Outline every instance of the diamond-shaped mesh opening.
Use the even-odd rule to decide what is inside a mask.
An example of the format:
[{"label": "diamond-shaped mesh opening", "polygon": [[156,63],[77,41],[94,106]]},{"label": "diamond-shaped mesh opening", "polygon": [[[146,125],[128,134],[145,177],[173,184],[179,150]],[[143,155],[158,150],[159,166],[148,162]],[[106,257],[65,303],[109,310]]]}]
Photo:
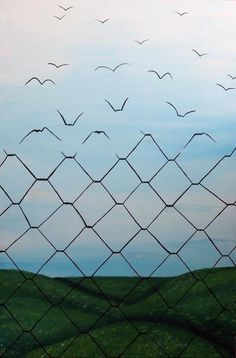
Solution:
[{"label": "diamond-shaped mesh opening", "polygon": [[127,198],[140,183],[140,181],[138,177],[132,169],[125,160],[119,160],[113,168],[105,177],[102,182],[112,195],[118,203],[123,203]]},{"label": "diamond-shaped mesh opening", "polygon": [[149,276],[155,270],[157,266],[161,265],[164,260],[168,254],[153,236],[148,233],[147,231],[141,230],[129,243],[122,251],[123,254],[127,260],[140,276]]},{"label": "diamond-shaped mesh opening", "polygon": [[6,160],[2,166],[0,166],[0,171],[1,185],[8,194],[13,202],[18,202],[21,200],[25,193],[31,186],[35,180],[30,172],[22,163],[18,158],[14,156],[15,157],[7,157]]},{"label": "diamond-shaped mesh opening", "polygon": [[126,201],[125,204],[126,207],[142,228],[148,227],[155,218],[162,210],[165,206],[163,202],[156,194],[151,187],[147,184],[141,184],[131,195]]},{"label": "diamond-shaped mesh opening", "polygon": [[58,208],[61,203],[60,199],[56,193],[47,181],[37,181],[31,188],[27,193],[23,200],[21,205],[24,212],[27,218],[32,226],[38,226],[49,216]]},{"label": "diamond-shaped mesh opening", "polygon": [[91,179],[76,161],[71,159],[65,159],[52,175],[49,180],[58,192],[63,201],[73,203],[81,194],[91,183]]},{"label": "diamond-shaped mesh opening", "polygon": [[83,230],[84,226],[84,222],[73,207],[72,205],[66,205],[64,204],[47,220],[40,226],[40,230],[47,238],[53,245],[56,249],[61,250],[65,249],[74,238]]},{"label": "diamond-shaped mesh opening", "polygon": [[106,260],[110,256],[112,252],[101,240],[99,236],[91,229],[85,229],[70,245],[65,251],[73,260],[86,276],[90,276],[94,274],[97,270]]},{"label": "diamond-shaped mesh opening", "polygon": [[112,250],[119,251],[139,230],[139,226],[123,206],[117,205],[108,212],[105,217],[94,226],[95,231],[101,236],[104,241]]},{"label": "diamond-shaped mesh opening", "polygon": [[179,199],[175,206],[197,229],[204,229],[220,212],[226,206],[213,195],[206,190],[202,187],[197,185],[197,186],[194,185]]},{"label": "diamond-shaped mesh opening", "polygon": [[228,255],[235,248],[236,244],[236,206],[228,206],[208,227],[206,231],[216,246],[223,255]]},{"label": "diamond-shaped mesh opening", "polygon": [[175,163],[169,160],[162,170],[158,172],[156,176],[151,180],[150,184],[161,197],[165,202],[165,203],[169,205],[173,205],[174,203],[184,192],[191,184],[191,183],[187,177]]},{"label": "diamond-shaped mesh opening", "polygon": [[0,224],[1,250],[5,250],[23,234],[28,228],[28,224],[22,212],[18,206],[14,205],[13,205],[7,209],[0,217]]},{"label": "diamond-shaped mesh opening", "polygon": [[166,158],[161,151],[152,138],[148,136],[145,136],[135,149],[129,155],[127,159],[128,161],[143,181],[149,181],[161,168],[166,162]]},{"label": "diamond-shaped mesh opening", "polygon": [[[205,233],[201,232],[196,232],[190,239],[181,249],[179,252],[179,255],[191,271],[198,270],[205,268],[212,268],[217,262],[221,256],[217,249]],[[196,252],[203,252],[205,255],[196,255]]]},{"label": "diamond-shaped mesh opening", "polygon": [[[52,255],[55,251],[54,249],[46,239],[41,234],[37,229],[30,229],[13,244],[7,251],[9,256],[17,266],[21,270],[37,272]],[[34,255],[31,253],[34,252]]]},{"label": "diamond-shaped mesh opening", "polygon": [[202,182],[203,185],[213,192],[223,200],[228,203],[235,203],[236,199],[236,188],[235,184],[236,180],[235,165],[236,167],[236,153],[233,153],[233,156],[227,157],[222,160],[220,160],[216,167],[210,172]]},{"label": "diamond-shaped mesh opening", "polygon": [[178,251],[187,240],[195,231],[194,227],[173,207],[166,207],[157,218],[150,226],[148,229],[159,241],[166,249],[173,253]]},{"label": "diamond-shaped mesh opening", "polygon": [[83,217],[87,224],[88,225],[92,226],[108,212],[114,205],[114,201],[104,187],[99,183],[94,183],[88,187],[86,191],[82,194],[74,204],[75,207],[78,211]]},{"label": "diamond-shaped mesh opening", "polygon": [[[138,334],[137,330],[129,323],[119,309],[115,308],[111,308],[107,313],[103,315],[99,321],[96,324],[91,332],[91,336],[93,337],[95,341],[102,349],[106,355],[106,356],[111,357],[119,356],[132,342]],[[110,339],[112,339],[113,343],[111,346]]]}]

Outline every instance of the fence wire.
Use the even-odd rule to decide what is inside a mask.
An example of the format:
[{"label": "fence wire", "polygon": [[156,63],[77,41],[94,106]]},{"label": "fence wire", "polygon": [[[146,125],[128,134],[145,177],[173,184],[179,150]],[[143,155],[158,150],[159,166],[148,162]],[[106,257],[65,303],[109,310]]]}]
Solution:
[{"label": "fence wire", "polygon": [[[73,354],[66,355],[79,340],[86,339],[97,351],[97,357],[130,357],[129,352],[134,344],[148,345],[152,347],[153,357],[173,357],[160,340],[155,338],[154,332],[169,314],[192,333],[178,352],[177,357],[188,357],[189,347],[196,341],[198,336],[205,337],[213,347],[216,356],[225,357],[224,353],[215,342],[211,332],[218,319],[231,314],[234,302],[224,303],[211,286],[208,279],[213,269],[220,266],[223,261],[227,262],[227,266],[235,267],[235,240],[215,238],[211,228],[222,217],[227,221],[230,216],[228,212],[235,209],[235,200],[209,185],[206,179],[213,178],[223,163],[233,156],[235,149],[218,160],[199,180],[195,181],[181,163],[181,152],[172,158],[168,157],[158,144],[151,134],[143,133],[142,137],[130,152],[125,157],[118,157],[114,163],[103,175],[100,180],[95,180],[89,170],[81,164],[79,155],[69,156],[63,154],[60,162],[47,177],[37,177],[17,154],[6,153],[0,167],[0,175],[4,170],[6,178],[12,173],[11,164],[14,160],[15,176],[17,181],[19,169],[25,172],[26,181],[18,181],[18,187],[12,191],[6,181],[1,183],[0,190],[1,200],[0,215],[1,223],[11,219],[9,238],[2,231],[1,252],[17,271],[20,278],[13,289],[2,299],[1,308],[10,321],[6,340],[1,339],[1,357],[13,357],[18,347],[24,340],[31,348],[38,349],[37,357],[73,357]],[[62,293],[56,298],[53,293],[49,296],[39,277],[58,254],[78,270],[78,282],[71,279],[66,291]],[[180,303],[191,296],[194,305],[195,299],[194,295],[196,284],[207,292],[206,304],[213,302],[215,310],[209,317],[207,324],[195,326],[181,311]],[[173,300],[169,299],[162,287],[157,285],[155,279],[164,267],[171,266],[172,259],[179,263],[190,275],[188,288],[173,293]],[[110,263],[122,262],[135,278],[131,286],[125,280],[120,297],[105,287],[99,273]],[[49,322],[59,318],[73,334],[56,353],[51,354],[40,333],[40,328],[44,321],[51,330]],[[140,324],[138,317],[133,319],[129,311],[129,302],[141,296],[145,285],[151,297],[155,293],[161,303],[160,312],[149,312],[151,317],[147,325]],[[209,269],[202,274],[193,269],[186,249],[195,237],[200,237],[214,249],[215,255],[213,262],[209,259]],[[37,238],[48,253],[35,268],[35,273],[30,275],[22,269],[21,263],[15,257],[15,247],[34,245],[33,237]],[[12,308],[15,301],[19,307],[25,305],[19,298],[25,287],[32,287],[35,292],[32,297],[40,295],[44,303],[40,314],[32,318],[29,324]],[[118,352],[114,353],[106,344],[106,339],[96,336],[96,327],[105,327],[111,318],[116,322],[127,323],[128,331],[111,333],[115,336],[122,333],[124,338]],[[141,163],[136,163],[132,157],[146,140],[152,143],[161,159],[157,167],[153,166],[152,171],[145,176]],[[183,239],[175,249],[163,241],[158,228],[159,223],[171,212],[172,218],[177,218],[175,223],[169,222],[177,233],[185,224],[188,229]],[[75,258],[80,252],[80,238],[88,239],[87,232],[107,254],[97,262],[91,244],[91,266],[88,271],[82,260]],[[140,238],[144,245],[152,244],[158,259],[155,264],[149,262],[149,271],[143,266],[137,264],[136,258],[129,253],[129,248],[137,246]],[[102,300],[102,309],[88,307],[88,302],[78,298],[78,318],[67,309],[72,298],[81,286],[86,291],[95,292]],[[195,205],[196,196],[202,199],[202,194],[208,204],[212,199],[212,212],[209,216],[203,202],[198,203],[197,210],[203,212],[203,222],[191,214],[191,207]],[[174,183],[180,189],[172,195],[168,188],[168,168],[172,168],[172,172],[178,173],[178,183]],[[96,319],[80,325],[80,314],[83,322],[83,312],[92,309],[96,312]],[[118,243],[114,243],[113,236],[125,221],[127,234]],[[66,226],[69,234],[66,244],[57,241],[57,235]],[[123,190],[118,196],[119,173],[122,169],[127,174],[127,182],[122,182]],[[75,186],[62,182],[61,171],[68,176]],[[114,228],[112,219],[116,217],[123,219]],[[37,245],[32,247],[36,259],[41,254],[37,250]],[[78,350],[76,357],[85,357],[81,342],[81,352]],[[71,173],[67,167],[67,163],[72,163],[74,169]],[[149,207],[145,206],[144,196],[148,197]],[[163,189],[159,181],[160,177],[166,184]],[[225,251],[223,246],[227,241],[229,249]],[[58,340],[60,340],[60,327],[58,327]],[[232,192],[234,187],[226,189]],[[203,256],[209,254],[202,252]],[[32,199],[36,206],[32,205]]]}]

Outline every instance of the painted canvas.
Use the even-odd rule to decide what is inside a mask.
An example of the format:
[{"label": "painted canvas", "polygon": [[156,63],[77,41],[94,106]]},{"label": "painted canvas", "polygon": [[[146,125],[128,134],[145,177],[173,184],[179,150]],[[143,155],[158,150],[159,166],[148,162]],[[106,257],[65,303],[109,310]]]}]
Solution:
[{"label": "painted canvas", "polygon": [[51,357],[74,358],[139,358],[178,357],[231,358],[235,356],[236,322],[236,142],[236,1],[232,0],[11,0],[0,0],[1,35],[0,78],[1,119],[0,127],[0,356],[7,358],[42,358]]}]

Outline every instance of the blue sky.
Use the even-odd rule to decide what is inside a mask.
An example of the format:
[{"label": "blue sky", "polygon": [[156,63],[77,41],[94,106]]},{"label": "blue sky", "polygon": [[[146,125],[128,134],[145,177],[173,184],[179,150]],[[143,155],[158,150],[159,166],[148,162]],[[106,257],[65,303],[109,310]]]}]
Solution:
[{"label": "blue sky", "polygon": [[[236,50],[235,37],[236,3],[229,1],[148,0],[145,4],[137,0],[70,1],[74,8],[67,12],[65,18],[59,21],[53,16],[65,14],[56,1],[26,2],[2,0],[1,5],[2,39],[3,55],[0,60],[0,93],[1,109],[0,132],[0,161],[4,161],[5,153],[15,153],[38,178],[47,178],[63,159],[62,150],[67,156],[77,153],[76,160],[66,159],[49,179],[65,201],[74,201],[84,188],[90,187],[75,203],[75,208],[59,208],[62,203],[47,182],[37,182],[21,204],[32,226],[42,225],[32,233],[21,211],[14,204],[0,216],[1,245],[5,251],[16,238],[23,236],[6,251],[22,269],[38,270],[46,259],[55,254],[42,271],[51,275],[76,274],[75,266],[64,255],[55,253],[55,248],[45,240],[44,235],[49,238],[58,250],[68,248],[68,255],[72,254],[69,244],[74,239],[74,252],[81,252],[81,256],[76,258],[86,274],[92,274],[98,265],[107,259],[113,250],[120,250],[130,237],[125,235],[129,229],[134,237],[123,253],[143,276],[151,274],[158,263],[165,260],[155,274],[170,275],[188,270],[175,254],[169,257],[160,247],[159,242],[175,253],[187,239],[194,235],[182,251],[184,261],[192,261],[192,269],[214,265],[220,259],[219,251],[235,260],[234,242],[235,232],[235,154],[223,160],[202,183],[221,199],[233,205],[229,209],[202,187],[192,187],[175,205],[176,210],[170,211],[154,193],[154,188],[169,205],[191,184],[174,162],[169,162],[151,182],[152,187],[142,184],[127,201],[127,209],[146,227],[150,225],[150,232],[139,233],[139,228],[124,210],[113,206],[114,201],[101,185],[91,184],[91,179],[79,167],[78,162],[86,169],[94,180],[100,180],[115,163],[115,169],[101,181],[118,201],[125,200],[133,188],[140,184],[140,180],[124,160],[117,163],[117,155],[124,158],[142,138],[142,132],[150,133],[170,160],[180,153],[177,162],[193,182],[197,182],[225,155],[231,153],[235,146],[235,134],[236,90],[224,92],[216,83],[236,88],[236,80],[232,80],[227,74],[236,75]],[[17,203],[34,180],[15,157],[8,157],[0,168],[0,185]],[[146,137],[128,159],[143,180],[149,180],[166,161],[151,138]],[[112,257],[97,274],[131,274],[130,269],[120,255]],[[47,126],[62,140],[57,140],[46,133],[30,136],[19,145],[19,141],[32,129]],[[90,226],[105,212],[111,210],[106,217],[96,224],[91,235],[77,220],[78,216],[75,210],[79,211]],[[207,234],[215,240],[216,249],[207,236],[194,234],[196,229],[204,229],[221,210],[221,215],[209,227]],[[33,76],[53,79],[57,85],[49,83],[41,86],[34,81],[25,86],[26,81]],[[56,110],[63,113],[69,123],[73,121],[79,113],[84,112],[74,127],[65,127]],[[207,132],[215,139],[216,143],[205,137],[197,137],[184,150],[184,146],[195,132]],[[122,62],[131,63],[113,72],[102,69],[94,71],[99,64],[113,67]],[[111,139],[94,135],[83,145],[83,141],[92,130],[105,130]],[[193,109],[197,111],[184,118],[178,117],[166,101],[173,103],[181,113]],[[104,100],[108,100],[116,107],[120,107],[126,97],[130,97],[123,111],[114,113]],[[161,73],[170,72],[174,78],[159,80],[155,74],[146,72],[152,68]],[[0,191],[1,211],[8,205],[6,196]],[[49,66],[47,62],[70,63],[60,69]],[[5,253],[1,253],[4,268],[12,265]],[[200,58],[192,52],[192,48],[209,54]],[[195,252],[207,252],[206,261],[200,256],[196,261]],[[110,18],[104,25],[98,22],[97,18]],[[49,221],[43,222],[54,210],[58,210]],[[188,11],[187,15],[180,17],[175,11]],[[110,250],[97,235],[105,237]],[[134,41],[149,39],[141,46]],[[222,265],[232,265],[232,261],[221,261]],[[37,258],[34,254],[35,249],[41,254]],[[150,224],[159,214],[155,224]]]}]

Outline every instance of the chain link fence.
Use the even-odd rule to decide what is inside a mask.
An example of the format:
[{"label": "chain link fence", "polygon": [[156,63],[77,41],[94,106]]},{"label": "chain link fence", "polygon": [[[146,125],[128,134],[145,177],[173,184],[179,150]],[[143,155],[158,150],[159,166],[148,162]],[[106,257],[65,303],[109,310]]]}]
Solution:
[{"label": "chain link fence", "polygon": [[[1,315],[0,356],[7,357],[196,357],[232,357],[234,353],[235,319],[235,273],[236,253],[234,224],[236,215],[235,184],[230,171],[235,171],[235,150],[216,160],[212,166],[205,171],[199,166],[194,177],[183,159],[183,153],[188,152],[189,146],[172,158],[168,157],[151,134],[144,134],[127,156],[117,158],[111,166],[97,179],[80,160],[80,155],[68,156],[62,153],[62,159],[47,177],[37,177],[28,165],[16,154],[6,153],[0,167],[1,181],[0,185],[1,269]],[[145,157],[145,145],[152,147],[152,157]]]}]

